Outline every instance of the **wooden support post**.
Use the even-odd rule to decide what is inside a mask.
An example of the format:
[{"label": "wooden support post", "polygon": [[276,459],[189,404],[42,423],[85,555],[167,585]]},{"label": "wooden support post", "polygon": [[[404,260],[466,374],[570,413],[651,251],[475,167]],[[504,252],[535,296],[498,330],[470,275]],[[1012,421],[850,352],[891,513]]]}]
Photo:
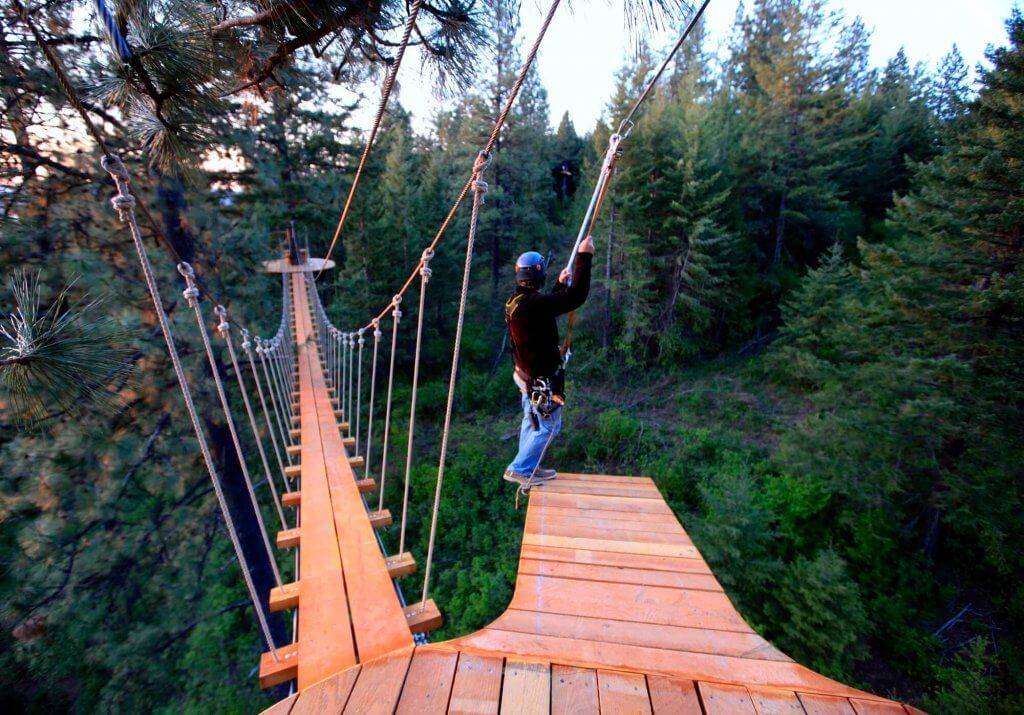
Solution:
[{"label": "wooden support post", "polygon": [[365,461],[364,457],[360,455],[360,456],[349,457],[348,460],[349,465],[354,468],[361,468],[365,466]]},{"label": "wooden support post", "polygon": [[417,602],[408,606],[404,610],[411,632],[416,633],[427,633],[439,629],[443,624],[443,618],[433,599],[428,599],[425,603]]},{"label": "wooden support post", "polygon": [[356,444],[356,441],[354,437],[345,437],[342,441],[343,446],[346,448],[354,448]]},{"label": "wooden support post", "polygon": [[362,493],[366,493],[374,491],[376,488],[376,481],[372,478],[363,478],[365,479],[356,480],[357,489]]},{"label": "wooden support post", "polygon": [[295,491],[287,492],[282,495],[282,503],[284,506],[297,507],[301,504],[301,491]]},{"label": "wooden support post", "polygon": [[375,528],[382,528],[391,525],[394,521],[389,509],[382,509],[369,512],[369,517],[371,525]]},{"label": "wooden support post", "polygon": [[298,644],[289,644],[275,650],[277,659],[270,653],[263,653],[260,658],[259,671],[259,684],[262,689],[268,689],[296,678],[298,671]]},{"label": "wooden support post", "polygon": [[292,480],[297,479],[301,476],[301,464],[295,464],[289,465],[284,467],[284,473],[285,477]]},{"label": "wooden support post", "polygon": [[289,432],[290,438],[296,439],[301,437],[301,429],[297,428],[292,428]]},{"label": "wooden support post", "polygon": [[276,539],[276,544],[278,548],[283,549],[295,548],[299,545],[300,539],[300,528],[294,528],[278,532]]},{"label": "wooden support post", "polygon": [[289,456],[296,457],[300,457],[302,449],[301,445],[290,445],[286,447],[286,452]]},{"label": "wooden support post", "polygon": [[286,583],[279,587],[272,588],[269,595],[268,603],[271,612],[278,612],[295,608],[299,605],[299,582],[293,582],[291,583]]},{"label": "wooden support post", "polygon": [[389,574],[392,579],[397,579],[415,572],[417,569],[417,564],[412,554],[408,552],[405,552],[391,556],[386,559]]}]

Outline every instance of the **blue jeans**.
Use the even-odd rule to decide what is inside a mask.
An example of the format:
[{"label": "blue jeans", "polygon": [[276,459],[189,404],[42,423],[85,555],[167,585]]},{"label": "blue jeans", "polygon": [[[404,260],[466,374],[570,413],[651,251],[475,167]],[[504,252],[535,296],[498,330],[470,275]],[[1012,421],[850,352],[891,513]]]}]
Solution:
[{"label": "blue jeans", "polygon": [[[539,414],[535,414],[533,407],[527,395],[521,394],[521,400],[523,415],[520,432],[518,453],[507,469],[523,476],[531,476],[539,464],[550,441],[561,431],[562,421],[562,407],[557,408],[551,415],[550,419],[544,420]],[[535,430],[533,416],[539,425],[539,429]]]}]

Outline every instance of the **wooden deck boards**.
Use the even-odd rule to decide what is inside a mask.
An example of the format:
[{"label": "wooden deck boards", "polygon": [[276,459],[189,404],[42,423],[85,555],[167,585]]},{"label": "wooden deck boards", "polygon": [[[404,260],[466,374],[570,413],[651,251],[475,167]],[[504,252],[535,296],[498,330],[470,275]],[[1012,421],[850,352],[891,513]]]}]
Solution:
[{"label": "wooden deck boards", "polygon": [[[489,626],[467,636],[396,653],[376,664],[363,664],[332,677],[343,681],[329,692],[360,693],[358,709],[350,702],[334,711],[360,712],[368,692],[377,692],[383,707],[373,711],[413,713],[667,713],[914,713],[899,704],[840,684],[797,664],[753,631],[736,611],[709,568],[649,480],[602,476],[566,475],[531,492],[515,593],[507,610]],[[291,710],[297,713],[307,697],[303,690]],[[355,686],[345,686],[354,672]]]}]

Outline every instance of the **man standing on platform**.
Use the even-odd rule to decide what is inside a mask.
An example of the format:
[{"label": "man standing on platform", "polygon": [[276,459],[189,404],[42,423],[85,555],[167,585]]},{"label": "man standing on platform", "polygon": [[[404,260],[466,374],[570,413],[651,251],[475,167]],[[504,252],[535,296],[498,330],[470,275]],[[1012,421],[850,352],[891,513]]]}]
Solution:
[{"label": "man standing on platform", "polygon": [[572,270],[564,269],[551,292],[541,292],[546,278],[546,262],[540,254],[533,251],[522,254],[516,262],[516,289],[505,305],[505,314],[514,364],[513,378],[522,393],[521,402],[523,412],[518,453],[504,473],[504,480],[527,486],[550,480],[556,476],[555,470],[541,467],[541,461],[552,440],[561,431],[562,409],[565,401],[563,357],[559,345],[557,317],[577,309],[585,302],[589,292],[594,243],[589,235],[580,245]]}]

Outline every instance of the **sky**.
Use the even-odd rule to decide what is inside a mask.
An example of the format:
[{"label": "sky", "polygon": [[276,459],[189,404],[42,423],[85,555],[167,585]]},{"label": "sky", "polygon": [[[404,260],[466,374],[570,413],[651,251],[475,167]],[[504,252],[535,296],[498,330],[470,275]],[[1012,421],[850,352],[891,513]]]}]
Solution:
[{"label": "sky", "polygon": [[[613,87],[615,72],[634,50],[637,38],[625,30],[624,0],[577,0],[560,8],[538,55],[538,70],[549,97],[552,125],[556,125],[567,110],[579,132],[589,131],[600,116]],[[932,68],[956,43],[970,66],[983,60],[986,45],[1005,43],[1004,21],[1016,3],[1010,0],[834,0],[830,4],[849,18],[860,16],[872,32],[872,62],[880,67],[903,46],[912,62],[923,62]],[[416,129],[427,130],[433,115],[442,105],[420,73],[419,58],[410,50],[398,76],[401,103],[412,112]],[[706,14],[710,50],[726,44],[740,0],[712,0]],[[522,0],[522,44],[527,48],[532,42],[548,5],[547,0]],[[678,29],[668,29],[648,35],[650,45],[660,53],[675,41]]]}]

